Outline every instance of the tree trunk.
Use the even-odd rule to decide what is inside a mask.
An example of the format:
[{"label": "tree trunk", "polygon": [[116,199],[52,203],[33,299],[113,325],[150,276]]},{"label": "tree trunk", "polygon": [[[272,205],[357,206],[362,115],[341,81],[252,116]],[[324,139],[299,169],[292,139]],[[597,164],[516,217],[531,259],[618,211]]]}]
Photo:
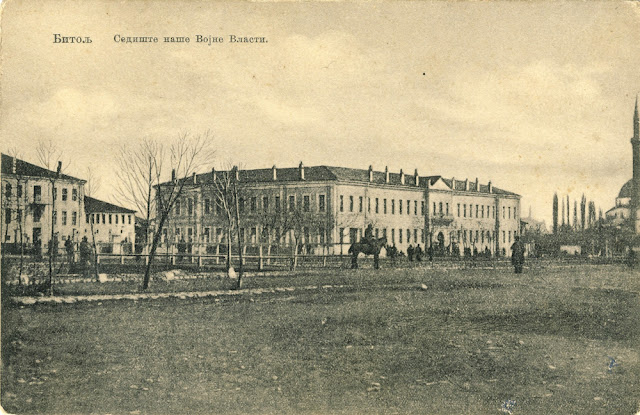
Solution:
[{"label": "tree trunk", "polygon": [[93,264],[94,262],[94,274],[96,281],[99,281],[99,271],[98,256],[98,252],[97,245],[95,239],[95,234],[93,224],[93,223],[90,219],[90,225],[92,236],[92,245],[94,253]]},{"label": "tree trunk", "polygon": [[147,266],[146,266],[142,289],[145,290],[149,287],[150,271],[152,264],[159,242],[164,224],[169,213],[163,213],[157,230],[155,231],[152,245],[151,250],[149,254]]}]

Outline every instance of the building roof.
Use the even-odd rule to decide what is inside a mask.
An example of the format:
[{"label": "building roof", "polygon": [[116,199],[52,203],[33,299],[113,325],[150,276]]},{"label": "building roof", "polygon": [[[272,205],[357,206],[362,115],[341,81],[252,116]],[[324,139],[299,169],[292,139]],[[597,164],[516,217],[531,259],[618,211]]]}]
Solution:
[{"label": "building roof", "polygon": [[[304,166],[304,181],[312,182],[319,181],[355,182],[369,183],[369,170],[329,166]],[[451,179],[446,179],[441,176],[418,176],[418,186],[416,186],[416,178],[415,173],[404,173],[404,185],[401,180],[401,174],[389,172],[389,182],[385,184],[385,171],[372,171],[372,178],[371,183],[411,187],[420,187],[425,188],[427,184],[432,185],[442,178],[443,182],[450,188],[460,191],[465,191],[465,181],[455,180],[454,184]],[[241,182],[250,183],[273,183],[273,168],[265,169],[239,170],[239,177]],[[303,181],[300,177],[300,166],[291,168],[276,168],[276,182],[299,182]],[[489,193],[489,185],[479,184],[477,191],[475,181],[469,181],[469,192]],[[196,174],[196,183],[212,183],[212,172]],[[518,194],[494,187],[492,189],[492,193],[506,195],[519,196]],[[185,185],[194,185],[193,176],[181,179],[186,181]],[[169,181],[162,184],[169,184]],[[225,173],[219,171],[216,173]]]},{"label": "building roof", "polygon": [[84,197],[85,211],[87,213],[126,213],[128,214],[135,213],[135,211],[106,202],[87,196]]},{"label": "building roof", "polygon": [[[56,172],[27,162],[21,159],[15,158],[15,173],[13,173],[13,169],[14,157],[12,157],[3,153],[1,156],[1,169],[2,175],[13,175],[34,177],[55,178]],[[84,180],[64,174],[60,174],[59,178],[69,180],[85,182]]]},{"label": "building roof", "polygon": [[622,187],[618,195],[618,198],[631,198],[632,196],[632,191],[633,181],[632,179],[628,181],[622,186]]}]

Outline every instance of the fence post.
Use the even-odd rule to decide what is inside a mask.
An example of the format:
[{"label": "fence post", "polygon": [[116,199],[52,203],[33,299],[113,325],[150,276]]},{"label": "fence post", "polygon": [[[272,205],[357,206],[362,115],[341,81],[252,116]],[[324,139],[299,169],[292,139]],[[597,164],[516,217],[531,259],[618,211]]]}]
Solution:
[{"label": "fence post", "polygon": [[201,268],[202,266],[202,258],[201,254],[198,254],[198,268]]},{"label": "fence post", "polygon": [[120,264],[123,265],[124,263],[124,256],[121,250],[120,257]]},{"label": "fence post", "polygon": [[219,264],[219,252],[220,244],[217,244],[216,247],[216,264]]},{"label": "fence post", "polygon": [[263,269],[263,256],[262,245],[259,245],[259,250],[258,255],[259,253],[258,266],[258,271],[262,271]]}]

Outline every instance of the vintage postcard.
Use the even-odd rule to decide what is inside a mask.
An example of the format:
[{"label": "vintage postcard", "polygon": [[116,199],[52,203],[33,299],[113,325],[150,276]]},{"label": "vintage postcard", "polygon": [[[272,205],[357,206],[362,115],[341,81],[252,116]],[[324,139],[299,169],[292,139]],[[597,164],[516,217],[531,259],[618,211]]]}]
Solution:
[{"label": "vintage postcard", "polygon": [[3,0],[1,13],[1,331],[0,404],[6,413],[89,414],[633,414],[640,413],[640,236],[640,1],[577,2],[417,1],[334,2],[112,1]]}]

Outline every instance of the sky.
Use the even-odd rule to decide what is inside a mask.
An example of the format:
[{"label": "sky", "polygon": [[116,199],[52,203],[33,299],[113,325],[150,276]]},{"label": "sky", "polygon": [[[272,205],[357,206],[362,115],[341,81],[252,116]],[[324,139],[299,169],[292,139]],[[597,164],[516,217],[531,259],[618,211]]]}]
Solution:
[{"label": "sky", "polygon": [[[184,133],[211,133],[216,154],[210,165],[220,167],[230,160],[250,168],[326,165],[411,172],[487,182],[522,195],[521,210],[551,224],[553,192],[579,199],[583,193],[605,211],[611,207],[620,188],[631,176],[631,144],[633,107],[640,88],[640,2],[293,2],[41,1],[3,1],[2,6],[1,150],[18,147],[22,158],[35,163],[37,140],[54,140],[70,162],[67,173],[84,178],[88,166],[101,178],[100,199],[114,201],[118,147],[148,138],[169,142]],[[158,43],[121,44],[113,36],[158,36]],[[54,35],[91,37],[92,43],[76,44],[53,43]],[[265,37],[268,43],[229,44],[229,35]],[[224,37],[223,44],[196,43],[197,35]],[[190,43],[164,43],[164,36],[189,36]]]}]

